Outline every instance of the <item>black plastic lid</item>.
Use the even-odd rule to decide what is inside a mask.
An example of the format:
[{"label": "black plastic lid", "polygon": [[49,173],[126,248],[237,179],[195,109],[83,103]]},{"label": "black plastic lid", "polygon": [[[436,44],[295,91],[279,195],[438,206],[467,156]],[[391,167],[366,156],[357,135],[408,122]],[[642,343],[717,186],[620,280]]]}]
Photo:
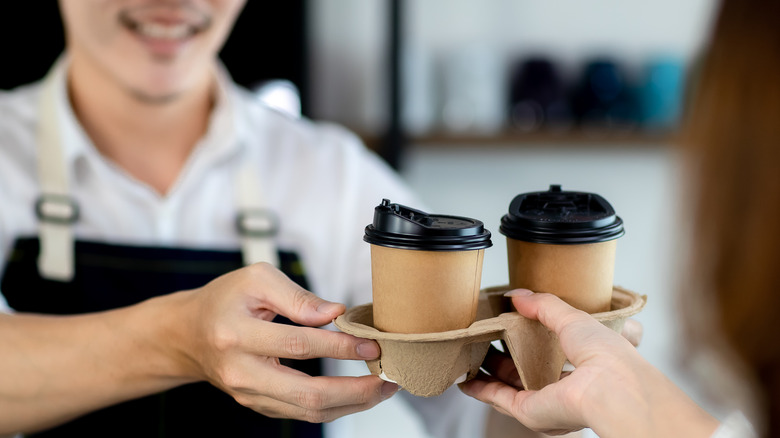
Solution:
[{"label": "black plastic lid", "polygon": [[511,239],[537,243],[560,244],[582,244],[602,242],[616,239],[624,235],[623,220],[616,215],[612,206],[602,197],[596,194],[581,192],[563,192],[560,185],[551,185],[549,191],[527,193],[516,196],[510,204],[508,213],[501,218],[500,232]]},{"label": "black plastic lid", "polygon": [[454,251],[484,249],[492,246],[491,233],[485,229],[481,221],[464,217],[430,214],[401,205],[392,203],[387,199],[383,199],[381,204],[375,208],[373,224],[368,225],[365,229],[364,240],[369,243],[381,246],[404,249],[434,251]]}]

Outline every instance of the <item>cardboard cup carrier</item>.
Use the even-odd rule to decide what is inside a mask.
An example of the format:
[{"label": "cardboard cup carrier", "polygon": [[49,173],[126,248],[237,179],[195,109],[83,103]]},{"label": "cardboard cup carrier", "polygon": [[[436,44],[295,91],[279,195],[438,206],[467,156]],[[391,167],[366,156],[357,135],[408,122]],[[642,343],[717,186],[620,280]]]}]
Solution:
[{"label": "cardboard cup carrier", "polygon": [[366,227],[364,239],[372,245],[372,274],[374,302],[351,308],[334,321],[339,329],[354,336],[377,340],[381,350],[380,358],[366,362],[371,373],[395,382],[412,394],[427,397],[439,395],[452,385],[476,377],[492,341],[500,340],[512,358],[525,388],[539,389],[558,380],[565,361],[557,336],[538,322],[519,316],[504,293],[519,286],[556,294],[575,306],[586,310],[596,319],[619,333],[626,318],[639,312],[645,304],[646,296],[612,285],[615,239],[623,235],[622,222],[604,199],[597,195],[577,192],[563,192],[559,186],[551,186],[550,191],[521,194],[512,201],[508,213],[502,218],[501,232],[507,236],[510,284],[480,290],[483,250],[490,246],[490,234],[479,220],[454,216],[432,215],[384,200],[375,210],[374,222]]}]

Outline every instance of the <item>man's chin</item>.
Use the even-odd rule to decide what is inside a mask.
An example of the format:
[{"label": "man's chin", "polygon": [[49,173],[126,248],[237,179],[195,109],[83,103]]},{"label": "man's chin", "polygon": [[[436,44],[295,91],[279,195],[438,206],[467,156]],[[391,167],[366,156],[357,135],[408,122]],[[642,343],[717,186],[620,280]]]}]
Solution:
[{"label": "man's chin", "polygon": [[163,105],[175,101],[180,97],[182,93],[178,91],[170,92],[163,92],[153,93],[142,90],[134,89],[129,89],[128,91],[132,97],[141,103],[153,105]]}]

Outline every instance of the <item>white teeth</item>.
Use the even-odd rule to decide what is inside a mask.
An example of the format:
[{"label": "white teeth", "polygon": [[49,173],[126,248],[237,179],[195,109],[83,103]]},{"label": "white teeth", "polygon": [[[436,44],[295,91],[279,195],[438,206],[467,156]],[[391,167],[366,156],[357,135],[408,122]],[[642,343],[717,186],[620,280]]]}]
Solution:
[{"label": "white teeth", "polygon": [[144,23],[137,26],[138,33],[151,38],[162,39],[179,39],[187,36],[190,32],[189,26],[185,24],[170,25],[166,25],[158,23]]}]

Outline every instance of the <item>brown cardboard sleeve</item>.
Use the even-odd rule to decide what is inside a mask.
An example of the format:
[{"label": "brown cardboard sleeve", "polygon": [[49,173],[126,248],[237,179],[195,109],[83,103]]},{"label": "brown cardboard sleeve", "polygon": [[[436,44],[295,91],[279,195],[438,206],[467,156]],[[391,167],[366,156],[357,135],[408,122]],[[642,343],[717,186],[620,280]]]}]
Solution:
[{"label": "brown cardboard sleeve", "polygon": [[586,244],[545,244],[528,242],[507,238],[507,254],[509,274],[509,283],[512,288],[525,288],[538,292],[544,292],[556,295],[574,307],[590,313],[609,311],[612,292],[616,245],[617,240]]},{"label": "brown cardboard sleeve", "polygon": [[[561,349],[557,336],[536,321],[525,318],[511,310],[511,302],[502,295],[511,288],[507,285],[485,289],[480,293],[477,321],[467,328],[435,333],[413,334],[382,332],[373,327],[372,303],[352,308],[335,320],[335,324],[340,330],[358,337],[377,340],[382,353],[378,359],[366,361],[372,374],[385,376],[412,394],[427,397],[439,395],[465,374],[467,380],[476,376],[489,348],[491,341],[502,340],[514,361],[525,389],[539,389],[558,380],[566,359]],[[611,329],[619,332],[627,318],[639,312],[645,305],[646,297],[619,287],[614,287],[611,302],[611,310],[591,315]]]},{"label": "brown cardboard sleeve", "polygon": [[373,302],[374,306],[373,326],[382,331],[400,333],[420,333],[441,332],[468,327],[475,321],[478,305],[484,250],[448,251],[429,251],[400,249],[371,245]]}]

